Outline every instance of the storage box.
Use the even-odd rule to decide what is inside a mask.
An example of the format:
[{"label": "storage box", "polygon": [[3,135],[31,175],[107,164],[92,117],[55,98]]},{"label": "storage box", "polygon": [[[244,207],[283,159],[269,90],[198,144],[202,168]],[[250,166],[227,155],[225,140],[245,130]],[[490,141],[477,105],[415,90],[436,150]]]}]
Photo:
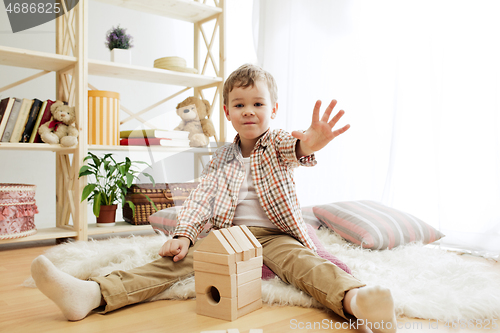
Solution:
[{"label": "storage box", "polygon": [[16,184],[6,183],[8,184],[0,184],[0,240],[19,238],[29,236],[37,233],[34,221],[34,215],[38,213],[35,198],[36,185]]},{"label": "storage box", "polygon": [[124,204],[123,209],[123,217],[126,222],[136,225],[140,225],[149,224],[148,217],[156,212],[152,205],[147,199],[146,195],[154,202],[158,210],[160,210],[174,206],[181,206],[193,190],[198,186],[199,182],[194,182],[192,183],[169,183],[157,184],[154,186],[151,184],[135,184],[130,187],[126,196],[126,201],[131,201],[135,206],[135,216],[132,215],[132,210],[128,204]]},{"label": "storage box", "polygon": [[119,145],[119,122],[120,96],[117,92],[94,90],[88,90],[88,143],[92,145]]}]

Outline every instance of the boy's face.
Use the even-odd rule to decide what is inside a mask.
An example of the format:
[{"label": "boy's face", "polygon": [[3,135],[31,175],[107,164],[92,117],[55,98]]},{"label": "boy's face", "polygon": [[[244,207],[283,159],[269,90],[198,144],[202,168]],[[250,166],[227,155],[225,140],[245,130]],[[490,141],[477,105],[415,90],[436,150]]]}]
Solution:
[{"label": "boy's face", "polygon": [[278,106],[276,102],[273,106],[272,104],[269,91],[265,80],[258,80],[253,87],[241,88],[243,87],[236,87],[228,94],[228,105],[223,105],[227,120],[231,122],[233,127],[240,134],[241,145],[248,145],[252,148],[260,136],[265,133],[270,126],[270,120],[275,118]]}]

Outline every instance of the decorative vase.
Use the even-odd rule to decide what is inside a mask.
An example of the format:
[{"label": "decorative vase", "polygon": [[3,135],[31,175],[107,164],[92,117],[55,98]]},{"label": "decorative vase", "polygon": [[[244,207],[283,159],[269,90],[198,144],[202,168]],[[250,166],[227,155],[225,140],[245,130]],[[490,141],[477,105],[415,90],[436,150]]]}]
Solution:
[{"label": "decorative vase", "polygon": [[97,227],[105,227],[114,226],[115,224],[117,205],[101,205],[100,208],[99,217],[95,218],[97,219]]},{"label": "decorative vase", "polygon": [[97,90],[88,90],[88,144],[95,145],[119,145],[119,130],[120,122],[119,118],[120,102],[120,94],[116,92]]},{"label": "decorative vase", "polygon": [[114,62],[127,64],[131,64],[131,50],[129,49],[119,49],[115,48],[111,50],[111,61]]}]

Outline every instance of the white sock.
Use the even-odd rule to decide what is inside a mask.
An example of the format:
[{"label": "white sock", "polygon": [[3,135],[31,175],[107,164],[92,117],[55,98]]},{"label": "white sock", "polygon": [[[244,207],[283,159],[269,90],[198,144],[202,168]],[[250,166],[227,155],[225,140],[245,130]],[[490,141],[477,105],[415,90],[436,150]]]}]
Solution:
[{"label": "white sock", "polygon": [[396,332],[397,328],[397,323],[394,308],[394,304],[390,290],[379,286],[378,286],[360,288],[355,296],[351,299],[351,308],[356,318],[364,320],[368,328],[372,329],[373,332],[388,333]]},{"label": "white sock", "polygon": [[101,293],[99,284],[93,281],[86,281],[78,279],[56,268],[45,256],[41,255],[32,262],[31,269],[32,276],[39,290],[55,303],[60,308],[64,315],[68,320],[75,321],[80,320],[86,317],[88,313],[99,306],[101,301]]}]

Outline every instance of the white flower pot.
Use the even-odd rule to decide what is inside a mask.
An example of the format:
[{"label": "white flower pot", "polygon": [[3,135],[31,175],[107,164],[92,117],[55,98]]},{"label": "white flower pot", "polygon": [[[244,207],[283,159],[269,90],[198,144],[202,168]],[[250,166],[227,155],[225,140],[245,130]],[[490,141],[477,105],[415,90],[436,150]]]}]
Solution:
[{"label": "white flower pot", "polygon": [[115,48],[111,50],[111,61],[114,62],[127,64],[131,64],[131,50],[129,49],[119,49]]}]

